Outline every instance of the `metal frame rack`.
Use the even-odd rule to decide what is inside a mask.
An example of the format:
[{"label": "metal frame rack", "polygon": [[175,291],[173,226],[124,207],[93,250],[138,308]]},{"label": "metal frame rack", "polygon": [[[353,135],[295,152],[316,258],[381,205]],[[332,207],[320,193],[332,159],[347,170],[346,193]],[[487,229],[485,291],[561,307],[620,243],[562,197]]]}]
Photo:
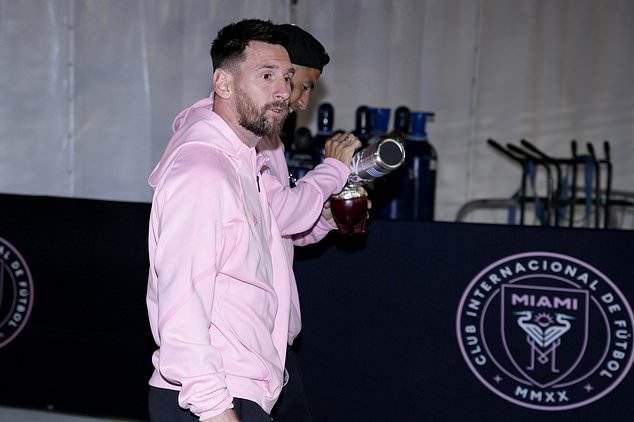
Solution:
[{"label": "metal frame rack", "polygon": [[[562,158],[549,155],[525,139],[520,140],[519,145],[508,143],[504,146],[493,139],[487,139],[488,145],[505,157],[518,164],[521,169],[520,187],[511,198],[488,198],[472,200],[464,204],[457,214],[456,221],[466,221],[471,212],[481,209],[508,209],[508,224],[535,225],[558,227],[619,228],[623,213],[634,213],[634,193],[620,191],[614,192],[612,188],[613,169],[609,140],[603,141],[603,156],[599,157],[592,142],[586,143],[586,153],[580,153],[577,141],[573,139],[570,144],[571,156]],[[529,212],[533,215],[532,223],[528,221]]]}]

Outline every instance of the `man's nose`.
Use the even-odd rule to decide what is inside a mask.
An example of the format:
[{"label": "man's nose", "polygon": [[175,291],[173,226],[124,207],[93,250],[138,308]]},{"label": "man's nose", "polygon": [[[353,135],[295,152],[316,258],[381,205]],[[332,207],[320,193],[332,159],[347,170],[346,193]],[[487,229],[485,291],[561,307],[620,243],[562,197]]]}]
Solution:
[{"label": "man's nose", "polygon": [[286,80],[285,78],[280,78],[279,82],[276,85],[276,89],[274,95],[275,99],[279,101],[285,101],[289,99],[290,97],[291,90],[290,85]]},{"label": "man's nose", "polygon": [[304,110],[308,107],[310,93],[306,91],[305,90],[300,97],[297,102],[297,108],[300,110]]}]

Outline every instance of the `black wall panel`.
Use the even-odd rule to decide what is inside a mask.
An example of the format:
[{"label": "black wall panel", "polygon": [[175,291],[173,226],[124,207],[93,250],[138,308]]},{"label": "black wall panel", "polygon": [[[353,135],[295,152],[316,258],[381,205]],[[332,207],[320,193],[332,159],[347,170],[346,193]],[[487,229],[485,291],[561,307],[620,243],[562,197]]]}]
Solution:
[{"label": "black wall panel", "polygon": [[[441,223],[410,223],[373,220],[365,237],[344,238],[333,232],[319,245],[298,249],[295,267],[302,302],[304,329],[296,345],[315,421],[549,421],[634,420],[634,376],[629,372],[607,395],[586,405],[566,410],[538,410],[510,402],[487,388],[470,369],[460,349],[456,331],[457,308],[469,283],[487,266],[510,255],[539,252],[567,255],[598,269],[621,291],[626,302],[634,302],[633,232]],[[150,356],[154,346],[147,322],[146,308],[148,204],[9,195],[0,195],[0,239],[18,251],[30,270],[33,282],[31,313],[22,331],[0,348],[0,404],[53,409],[66,412],[146,419],[147,380],[151,372]],[[0,323],[5,322],[12,280],[8,261],[0,307]],[[628,326],[627,356],[619,361],[624,367],[631,358],[632,326]],[[590,345],[603,340],[590,332]]]}]

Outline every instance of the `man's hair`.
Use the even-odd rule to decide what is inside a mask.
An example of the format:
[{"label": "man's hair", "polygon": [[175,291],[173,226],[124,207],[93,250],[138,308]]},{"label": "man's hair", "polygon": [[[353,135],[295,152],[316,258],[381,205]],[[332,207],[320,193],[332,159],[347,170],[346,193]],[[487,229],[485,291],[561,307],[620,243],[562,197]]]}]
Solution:
[{"label": "man's hair", "polygon": [[290,24],[282,24],[277,27],[288,37],[288,44],[286,47],[292,64],[318,69],[321,73],[325,65],[329,63],[330,59],[323,45],[312,35],[298,26]]},{"label": "man's hair", "polygon": [[270,21],[266,21],[258,19],[245,19],[226,26],[219,31],[215,40],[213,41],[210,52],[214,70],[226,66],[230,65],[244,58],[244,52],[250,41],[257,41],[279,45],[286,47],[288,43],[288,38],[277,26]]}]

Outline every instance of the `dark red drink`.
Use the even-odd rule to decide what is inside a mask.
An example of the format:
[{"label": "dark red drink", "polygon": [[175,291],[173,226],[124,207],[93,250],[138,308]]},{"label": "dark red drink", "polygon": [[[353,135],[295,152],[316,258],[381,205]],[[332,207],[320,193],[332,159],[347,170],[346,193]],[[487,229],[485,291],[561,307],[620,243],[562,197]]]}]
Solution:
[{"label": "dark red drink", "polygon": [[331,197],[331,210],[335,221],[339,229],[342,234],[350,235],[358,233],[364,233],[366,224],[367,214],[367,193],[361,186],[346,186],[342,192]]}]

